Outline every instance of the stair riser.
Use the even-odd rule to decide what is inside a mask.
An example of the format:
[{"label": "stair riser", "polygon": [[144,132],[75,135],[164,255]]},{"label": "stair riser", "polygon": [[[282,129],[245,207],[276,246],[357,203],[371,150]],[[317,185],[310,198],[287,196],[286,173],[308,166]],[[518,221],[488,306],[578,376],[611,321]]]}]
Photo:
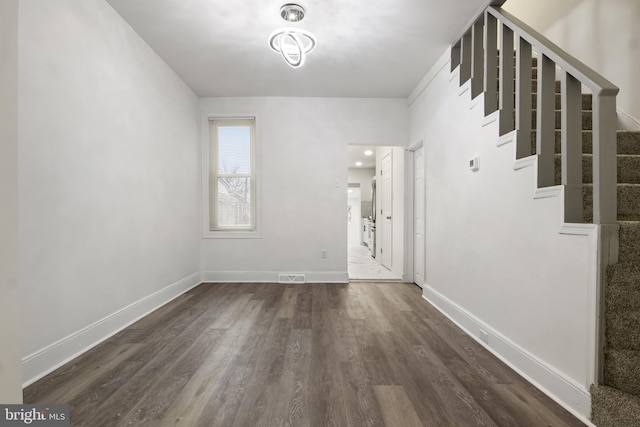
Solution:
[{"label": "stair riser", "polygon": [[[591,111],[582,111],[582,130],[592,130],[593,123],[592,120],[592,115]],[[555,129],[561,129],[561,111],[555,110]],[[532,113],[532,128],[537,128],[537,115],[535,109]]]},{"label": "stair riser", "polygon": [[[537,67],[532,67],[531,72],[532,70],[532,79],[537,79],[538,71]],[[517,71],[517,67],[514,66],[514,78],[515,78]],[[500,67],[498,64],[497,71],[499,77]]]},{"label": "stair riser", "polygon": [[[537,79],[532,79],[531,90],[533,94],[536,94],[538,89],[537,90],[537,86],[538,82]],[[555,93],[560,95],[561,91],[561,82],[559,81],[555,81]],[[497,81],[497,85],[498,91],[500,88],[500,80],[498,77]],[[516,89],[516,82],[514,79],[513,86],[515,92]]]},{"label": "stair riser", "polygon": [[[619,238],[619,262],[630,263],[640,263],[640,224],[631,222],[632,223],[626,223],[620,223]],[[639,203],[638,198],[640,192],[634,190],[636,209],[638,209],[637,204]],[[618,194],[620,197],[620,192]]]},{"label": "stair riser", "polygon": [[608,267],[607,272],[607,284],[625,287],[636,287],[640,288],[640,264],[632,264],[621,262]]},{"label": "stair riser", "polygon": [[640,314],[636,311],[610,312],[606,311],[605,316],[606,327],[605,325],[607,347],[619,350],[629,350],[640,351]]},{"label": "stair riser", "polygon": [[640,399],[632,395],[627,394],[613,388],[602,386],[591,386],[592,406],[591,422],[599,427],[627,427],[635,425],[640,418]]},{"label": "stair riser", "polygon": [[[617,216],[619,221],[640,221],[640,186],[618,185],[618,190],[617,194],[618,202]],[[585,222],[590,223],[593,219],[593,206],[592,187],[589,185],[584,187],[584,203],[583,207],[584,211]],[[623,244],[633,243],[633,237],[623,242],[621,238],[620,247],[621,261],[632,260],[636,260],[640,261],[640,248],[631,251],[631,247],[623,248]],[[631,258],[622,258],[622,253],[628,253]],[[636,233],[636,239],[640,239],[640,233]]]},{"label": "stair riser", "polygon": [[614,387],[624,392],[632,394],[637,396],[640,395],[640,360],[640,352],[632,351],[621,351],[610,349],[605,349],[604,376],[604,383],[609,386]]},{"label": "stair riser", "polygon": [[[640,156],[619,155],[617,161],[617,182],[621,183],[640,184]],[[592,183],[593,157],[592,155],[585,154],[583,157],[583,167],[582,171],[583,175],[583,183]],[[560,154],[556,154],[555,161],[555,169],[556,173],[555,180],[556,185],[561,184],[561,159]]]},{"label": "stair riser", "polygon": [[[537,69],[538,62],[538,58],[536,56],[532,56],[532,67],[535,69]],[[517,53],[518,52],[514,51],[514,62],[517,61]],[[498,50],[498,56],[497,54],[498,61],[497,61],[499,66],[499,63],[500,53]]]},{"label": "stair riser", "polygon": [[[592,94],[582,94],[582,110],[592,110]],[[555,100],[555,109],[559,111],[562,107],[561,98],[561,93],[556,93]],[[536,109],[537,105],[537,95],[535,92],[532,96],[532,109]]]},{"label": "stair riser", "polygon": [[606,291],[606,310],[612,312],[623,312],[627,311],[640,310],[640,282],[635,286],[630,286],[620,285],[613,283],[608,283]]},{"label": "stair riser", "polygon": [[[617,134],[617,153],[619,154],[640,155],[640,132],[635,132],[619,131]],[[588,154],[592,153],[592,142],[593,134],[591,130],[582,131],[583,143],[583,153]],[[558,153],[561,151],[561,130],[555,130],[555,152]],[[537,131],[532,131],[532,152],[535,152]]]}]

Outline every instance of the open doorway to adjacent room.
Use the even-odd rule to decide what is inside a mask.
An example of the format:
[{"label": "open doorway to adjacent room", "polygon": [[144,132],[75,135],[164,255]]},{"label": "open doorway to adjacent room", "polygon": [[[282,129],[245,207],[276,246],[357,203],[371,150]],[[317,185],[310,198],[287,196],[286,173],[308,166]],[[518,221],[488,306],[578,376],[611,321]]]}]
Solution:
[{"label": "open doorway to adjacent room", "polygon": [[403,264],[402,258],[403,226],[403,214],[404,198],[401,190],[403,183],[403,149],[398,147],[382,147],[358,145],[348,145],[348,199],[347,214],[348,236],[348,274],[350,280],[375,281],[401,281]]}]

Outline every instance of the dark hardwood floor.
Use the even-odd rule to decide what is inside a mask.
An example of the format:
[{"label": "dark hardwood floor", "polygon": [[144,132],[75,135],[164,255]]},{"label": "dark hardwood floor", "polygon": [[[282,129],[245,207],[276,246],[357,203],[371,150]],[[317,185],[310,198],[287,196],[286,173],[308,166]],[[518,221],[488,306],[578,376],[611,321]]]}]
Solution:
[{"label": "dark hardwood floor", "polygon": [[393,283],[354,283],[291,285],[267,284],[202,284],[25,389],[24,403],[70,403],[72,426],[113,426],[142,424],[150,426],[391,426],[575,426],[583,424],[515,373],[421,299],[421,290],[413,285]]}]

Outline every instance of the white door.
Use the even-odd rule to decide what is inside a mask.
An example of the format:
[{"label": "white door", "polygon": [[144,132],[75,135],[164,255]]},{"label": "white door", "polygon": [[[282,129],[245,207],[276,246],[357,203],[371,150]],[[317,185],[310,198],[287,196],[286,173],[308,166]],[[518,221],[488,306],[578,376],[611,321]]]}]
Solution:
[{"label": "white door", "polygon": [[382,158],[381,165],[381,179],[382,183],[381,194],[381,215],[382,231],[381,235],[382,239],[380,247],[381,253],[381,264],[391,270],[392,264],[392,244],[393,240],[392,225],[392,202],[393,198],[392,163],[392,152]]},{"label": "white door", "polygon": [[424,216],[425,210],[425,197],[424,174],[424,154],[423,146],[414,152],[414,222],[414,282],[421,287],[424,285],[425,245],[424,235],[425,225],[425,220]]}]

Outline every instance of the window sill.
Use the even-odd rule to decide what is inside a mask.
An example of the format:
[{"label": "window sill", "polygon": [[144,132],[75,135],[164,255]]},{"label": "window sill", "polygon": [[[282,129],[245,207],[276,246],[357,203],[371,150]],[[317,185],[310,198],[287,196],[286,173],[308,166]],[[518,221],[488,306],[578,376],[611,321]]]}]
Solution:
[{"label": "window sill", "polygon": [[205,231],[203,238],[208,239],[258,239],[262,238],[260,233],[254,230],[255,231]]}]

